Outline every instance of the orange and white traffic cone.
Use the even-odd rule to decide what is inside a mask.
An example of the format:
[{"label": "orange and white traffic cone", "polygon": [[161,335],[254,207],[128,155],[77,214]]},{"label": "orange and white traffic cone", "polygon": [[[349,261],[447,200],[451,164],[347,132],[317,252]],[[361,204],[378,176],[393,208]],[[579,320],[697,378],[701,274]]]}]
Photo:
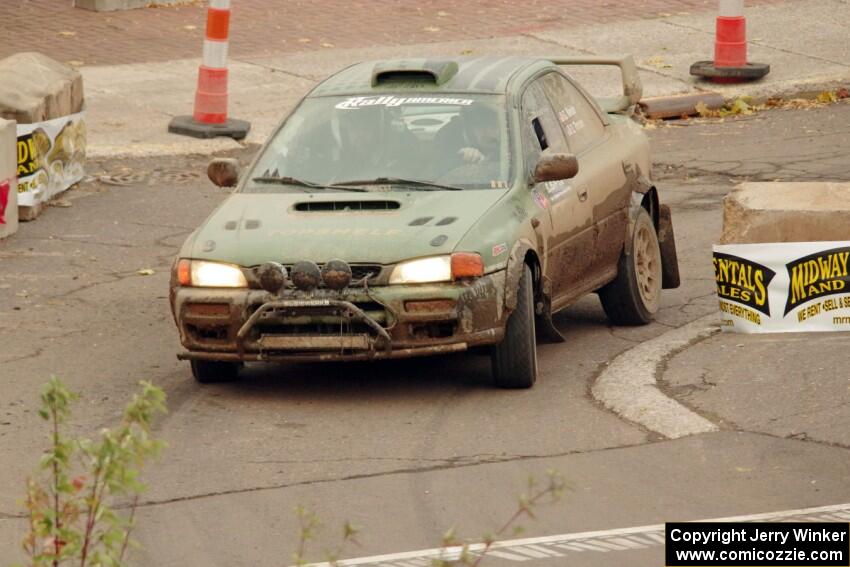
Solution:
[{"label": "orange and white traffic cone", "polygon": [[250,123],[244,120],[230,119],[227,114],[228,98],[227,90],[228,80],[227,59],[230,13],[230,0],[210,0],[207,13],[206,32],[203,48],[203,59],[199,69],[193,116],[177,116],[169,123],[168,132],[200,138],[208,138],[224,136],[240,139],[245,138],[250,128]]},{"label": "orange and white traffic cone", "polygon": [[748,63],[747,58],[746,21],[744,14],[744,0],[720,0],[719,13],[716,22],[715,57],[713,61],[700,61],[693,64],[690,70],[690,74],[721,83],[736,83],[760,79],[769,73],[771,67],[767,64],[757,63]]}]

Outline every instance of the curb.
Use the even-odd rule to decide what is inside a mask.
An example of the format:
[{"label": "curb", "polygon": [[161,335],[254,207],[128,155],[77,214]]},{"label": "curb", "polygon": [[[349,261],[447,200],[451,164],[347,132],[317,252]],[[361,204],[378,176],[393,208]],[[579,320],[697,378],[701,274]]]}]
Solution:
[{"label": "curb", "polygon": [[716,425],[664,394],[657,386],[657,376],[665,361],[672,355],[717,332],[717,314],[710,314],[641,344],[617,356],[597,378],[591,389],[592,396],[607,408],[626,420],[636,423],[651,431],[671,439],[720,430]]}]

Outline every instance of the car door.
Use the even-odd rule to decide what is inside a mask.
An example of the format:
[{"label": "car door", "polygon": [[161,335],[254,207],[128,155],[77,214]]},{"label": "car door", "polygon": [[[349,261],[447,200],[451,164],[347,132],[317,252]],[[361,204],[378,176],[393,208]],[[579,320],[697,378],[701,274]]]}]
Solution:
[{"label": "car door", "polygon": [[[552,305],[555,310],[584,291],[587,272],[592,262],[595,234],[593,223],[591,203],[581,196],[571,180],[563,180],[532,185],[533,197],[538,206],[548,209],[552,226],[551,235],[547,242],[545,274],[551,283],[552,293]],[[538,79],[531,83],[524,92],[521,101],[522,126],[526,175],[532,180],[534,168],[541,156],[553,153],[570,153],[565,136],[554,111]]]},{"label": "car door", "polygon": [[603,284],[615,274],[626,233],[627,215],[631,189],[627,182],[623,167],[624,156],[620,156],[618,145],[608,129],[600,111],[571,80],[559,72],[552,72],[542,77],[542,85],[554,108],[565,134],[570,151],[576,155],[579,163],[579,173],[573,180],[573,184],[592,209],[593,222],[596,228],[593,257],[589,270],[591,279]]}]

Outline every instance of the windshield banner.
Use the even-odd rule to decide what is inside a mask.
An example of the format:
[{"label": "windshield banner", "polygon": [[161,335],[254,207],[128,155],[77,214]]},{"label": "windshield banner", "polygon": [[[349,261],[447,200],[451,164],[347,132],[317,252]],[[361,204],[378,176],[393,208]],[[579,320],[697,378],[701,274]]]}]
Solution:
[{"label": "windshield banner", "polygon": [[33,206],[40,203],[46,202],[82,179],[84,174],[86,130],[83,112],[38,123],[17,125],[17,154],[18,206]]},{"label": "windshield banner", "polygon": [[335,105],[336,109],[356,109],[364,107],[377,106],[397,107],[404,105],[444,105],[467,106],[472,105],[475,100],[469,99],[441,97],[403,97],[387,95],[385,96],[363,96],[351,97]]},{"label": "windshield banner", "polygon": [[850,277],[847,272],[850,258],[850,241],[834,242],[813,242],[715,245],[713,261],[723,331],[747,333],[839,331],[850,331]]}]

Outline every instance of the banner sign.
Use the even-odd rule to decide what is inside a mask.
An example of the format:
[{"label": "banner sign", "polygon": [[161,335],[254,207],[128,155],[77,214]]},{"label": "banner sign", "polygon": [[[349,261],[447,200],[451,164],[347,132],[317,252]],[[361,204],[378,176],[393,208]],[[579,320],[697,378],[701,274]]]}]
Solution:
[{"label": "banner sign", "polygon": [[83,179],[84,172],[86,137],[86,130],[83,112],[38,123],[17,125],[17,154],[18,206],[32,206],[46,201]]},{"label": "banner sign", "polygon": [[834,242],[813,242],[715,245],[713,261],[723,330],[744,333],[837,331],[850,331],[850,277],[848,273],[850,254],[850,241]]}]

